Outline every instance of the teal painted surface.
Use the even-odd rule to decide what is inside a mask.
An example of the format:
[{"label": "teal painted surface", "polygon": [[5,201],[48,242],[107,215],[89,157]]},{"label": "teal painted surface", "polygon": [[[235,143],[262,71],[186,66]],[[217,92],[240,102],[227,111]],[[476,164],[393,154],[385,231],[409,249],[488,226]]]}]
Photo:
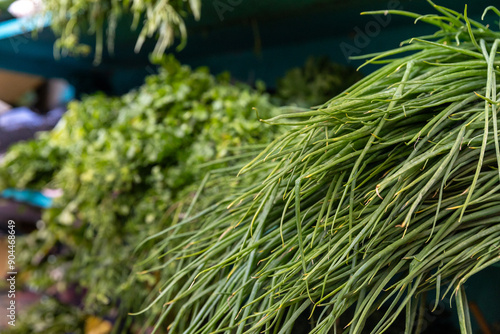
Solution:
[{"label": "teal painted surface", "polygon": [[[352,43],[348,36],[336,36],[329,38],[314,40],[297,45],[286,45],[266,48],[258,54],[251,50],[224,54],[218,54],[207,57],[193,57],[185,61],[195,66],[208,65],[214,73],[230,71],[233,76],[242,81],[252,84],[256,78],[264,80],[268,86],[274,87],[277,79],[283,76],[288,69],[295,66],[301,66],[310,55],[327,55],[335,62],[347,64],[357,67],[361,65],[363,61],[350,61],[342,51],[341,43]],[[376,37],[371,39],[369,44],[359,54],[367,54],[397,47],[401,41],[414,36],[415,30],[412,26],[403,26],[396,29],[388,29],[382,32]],[[366,75],[374,70],[379,66],[368,66],[361,69]],[[419,33],[429,33],[434,30],[424,26]]]},{"label": "teal painted surface", "polygon": [[[269,87],[273,87],[276,81],[288,68],[301,65],[309,55],[329,55],[333,60],[343,63],[349,63],[340,44],[355,46],[356,31],[363,31],[374,22],[373,16],[359,16],[361,11],[388,8],[398,8],[425,13],[434,11],[424,0],[355,0],[351,1],[337,0],[276,0],[272,1],[250,0],[211,0],[203,2],[201,21],[188,20],[189,37],[187,47],[179,53],[171,49],[181,61],[194,66],[209,65],[215,73],[227,70],[231,71],[236,79],[251,83],[258,78],[263,79]],[[155,42],[150,39],[138,55],[133,52],[138,31],[130,31],[130,18],[124,18],[118,27],[115,53],[113,57],[105,53],[102,64],[96,67],[92,64],[93,56],[55,60],[53,54],[54,35],[47,29],[34,38],[28,33],[0,40],[0,67],[50,77],[64,77],[77,87],[79,92],[91,92],[96,88],[111,93],[120,94],[141,83],[144,76],[151,72],[148,55]],[[366,45],[358,49],[360,53],[369,53],[395,47],[403,39],[433,31],[422,23],[415,25],[410,18],[394,17]],[[469,15],[477,19],[490,1],[476,0],[469,6]],[[438,2],[463,12],[463,5],[455,1],[446,0]],[[217,9],[219,4],[225,4],[229,9],[222,13]],[[95,45],[94,37],[87,37],[83,40],[90,45]],[[364,68],[365,73],[370,72],[373,68]],[[0,25],[0,35],[5,34]]]},{"label": "teal painted surface", "polygon": [[40,192],[39,191],[23,189],[24,190],[14,189],[7,189],[0,192],[0,197],[8,199],[12,199],[19,202],[29,204],[37,207],[44,208],[49,208],[52,206],[53,200]]},{"label": "teal painted surface", "polygon": [[[472,276],[465,285],[468,299],[469,302],[475,302],[479,307],[486,320],[491,328],[494,323],[500,324],[500,268],[496,266],[492,266]],[[476,319],[472,315],[472,323],[475,328],[478,328]],[[458,317],[454,320],[458,323]],[[452,308],[456,308],[454,304]]]},{"label": "teal painted surface", "polygon": [[[341,48],[341,44],[351,46],[360,51],[355,54],[365,54],[397,47],[402,40],[435,32],[434,28],[422,23],[414,24],[411,18],[393,16],[384,27],[372,15],[361,16],[360,11],[382,9],[390,7],[423,13],[431,13],[435,10],[425,1],[405,1],[401,0],[377,1],[300,1],[302,6],[280,11],[273,6],[263,11],[249,9],[253,4],[258,9],[258,1],[242,0],[241,6],[235,6],[233,11],[225,13],[224,20],[217,22],[217,15],[213,7],[205,9],[210,23],[201,22],[193,27],[194,33],[190,35],[187,48],[178,55],[184,62],[194,65],[209,65],[214,74],[228,69],[237,79],[251,83],[256,78],[263,79],[271,88],[280,76],[290,67],[302,65],[309,55],[328,55],[333,60],[345,64],[349,63],[345,53]],[[374,26],[379,26],[380,30],[361,47],[357,48],[355,39],[359,31],[366,33],[366,29]],[[469,3],[469,16],[479,20],[483,9],[490,5],[489,1],[478,0]],[[463,11],[463,3],[455,1],[438,1],[443,5],[448,6],[458,11]],[[373,71],[376,67],[369,67],[362,69],[366,73]],[[246,14],[251,13],[256,16],[248,16],[246,20],[240,20]],[[350,63],[355,66],[360,66],[361,61]]]},{"label": "teal painted surface", "polygon": [[6,39],[10,38],[30,32],[38,28],[44,28],[50,26],[50,17],[47,16],[45,17],[30,18],[14,19],[8,20],[0,23],[0,39]]}]

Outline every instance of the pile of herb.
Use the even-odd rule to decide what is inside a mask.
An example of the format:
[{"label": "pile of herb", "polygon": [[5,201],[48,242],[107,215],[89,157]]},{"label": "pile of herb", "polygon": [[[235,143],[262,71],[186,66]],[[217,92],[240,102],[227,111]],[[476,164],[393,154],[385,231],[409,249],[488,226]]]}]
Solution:
[{"label": "pile of herb", "polygon": [[162,55],[168,46],[173,44],[176,35],[181,35],[181,48],[186,41],[187,35],[184,19],[190,12],[196,19],[200,19],[201,5],[201,0],[155,0],[151,1],[139,0],[116,1],[112,0],[90,1],[81,1],[71,0],[67,1],[47,0],[42,3],[51,20],[51,26],[53,30],[59,37],[54,49],[69,53],[81,54],[90,52],[90,46],[79,43],[81,35],[88,34],[96,35],[95,61],[100,63],[105,35],[107,35],[107,50],[113,53],[116,30],[119,20],[125,16],[134,16],[131,29],[136,30],[140,25],[141,29],[136,46],[137,52],[147,38],[157,37],[158,41],[153,53],[158,56]]},{"label": "pile of herb", "polygon": [[[225,199],[179,224],[196,225],[196,232],[184,235],[168,229],[160,238],[158,249],[168,249],[166,263],[179,264],[178,270],[163,282],[161,291],[152,303],[164,306],[158,321],[169,327],[169,333],[291,333],[299,318],[309,318],[305,332],[319,334],[340,332],[357,333],[381,333],[389,329],[399,315],[405,316],[405,333],[419,333],[423,324],[420,316],[427,293],[435,294],[436,305],[442,298],[453,297],[462,333],[473,333],[464,285],[472,275],[500,260],[500,156],[498,123],[499,87],[497,80],[500,63],[498,56],[500,36],[496,26],[471,20],[464,14],[435,5],[430,0],[437,14],[423,15],[397,10],[374,12],[406,15],[419,22],[435,25],[438,29],[435,34],[405,41],[400,48],[369,56],[369,63],[385,65],[316,110],[270,118],[267,123],[291,127],[241,170],[239,178],[256,177],[261,180],[241,190],[229,193]],[[367,328],[367,319],[378,309],[386,310],[373,327]],[[500,15],[499,9],[489,7],[490,12]]]},{"label": "pile of herb", "polygon": [[[135,262],[139,262],[138,254],[133,251],[141,241],[164,228],[175,224],[179,217],[189,215],[188,206],[201,181],[210,186],[211,192],[205,193],[200,203],[209,204],[224,195],[217,187],[226,188],[235,182],[227,176],[234,174],[232,157],[248,150],[252,151],[275,138],[276,128],[260,122],[255,112],[267,117],[277,114],[278,110],[270,103],[267,95],[243,85],[230,85],[230,77],[226,73],[216,78],[205,67],[194,70],[180,64],[172,57],[167,57],[162,63],[158,74],[149,76],[143,86],[121,97],[107,97],[101,94],[86,97],[80,102],[72,102],[62,120],[54,130],[43,134],[36,140],[13,146],[5,156],[0,167],[0,188],[61,188],[64,195],[56,200],[55,207],[44,212],[45,225],[27,237],[20,239],[18,262],[24,273],[29,273],[28,285],[43,290],[53,285],[63,290],[76,284],[85,294],[85,313],[105,315],[117,309],[119,318],[125,319],[128,312],[138,308],[159,278],[158,273],[136,275]],[[225,172],[213,177],[205,177],[209,170],[225,168]],[[151,255],[151,249],[144,246],[141,250]],[[142,322],[140,318],[125,320]]]},{"label": "pile of herb", "polygon": [[42,300],[25,310],[21,311],[16,320],[15,326],[9,326],[1,332],[5,334],[21,334],[44,333],[61,333],[84,334],[85,320],[84,314],[78,306],[69,306],[60,302],[53,298],[42,298]]}]

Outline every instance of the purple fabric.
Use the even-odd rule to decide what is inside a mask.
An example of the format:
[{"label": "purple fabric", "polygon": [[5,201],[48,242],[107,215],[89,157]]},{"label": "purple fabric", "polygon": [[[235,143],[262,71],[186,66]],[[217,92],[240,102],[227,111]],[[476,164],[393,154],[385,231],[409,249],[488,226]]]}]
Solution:
[{"label": "purple fabric", "polygon": [[17,108],[11,110],[6,113],[0,115],[0,154],[8,149],[9,146],[17,142],[34,138],[36,133],[40,131],[48,131],[54,128],[66,110],[65,108],[57,108],[50,111],[44,116],[38,114],[26,108]]},{"label": "purple fabric", "polygon": [[18,107],[20,108],[15,108],[5,113],[0,115],[0,131],[14,131],[23,128],[36,128],[40,127],[44,125],[45,121],[44,117],[32,111],[28,108],[24,107]]}]

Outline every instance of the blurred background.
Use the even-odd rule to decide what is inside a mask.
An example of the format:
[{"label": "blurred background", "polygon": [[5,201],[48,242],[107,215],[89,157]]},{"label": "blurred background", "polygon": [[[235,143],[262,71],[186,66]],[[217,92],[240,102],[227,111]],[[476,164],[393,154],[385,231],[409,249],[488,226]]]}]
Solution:
[{"label": "blurred background", "polygon": [[[228,71],[230,79],[217,79],[220,85],[245,85],[245,90],[265,95],[268,102],[277,106],[292,105],[299,109],[322,104],[377,68],[373,64],[356,71],[363,61],[349,58],[397,47],[402,41],[414,36],[426,35],[435,31],[432,27],[414,23],[412,19],[387,15],[359,15],[366,10],[397,9],[426,13],[431,9],[427,1],[407,0],[280,0],[268,1],[246,0],[203,0],[198,14],[192,8],[183,12],[187,37],[184,47],[178,31],[174,44],[159,53],[173,55],[179,62],[192,68],[207,67],[208,75],[217,76]],[[86,16],[78,17],[79,43],[88,47],[76,52],[66,52],[60,43],[60,31],[51,28],[55,21],[75,15],[72,11],[46,14],[47,7],[54,8],[54,1],[34,0],[0,0],[0,165],[12,145],[37,138],[41,132],[72,126],[70,122],[59,123],[64,115],[72,103],[96,94],[110,99],[126,96],[124,105],[140,95],[126,95],[130,92],[142,92],[146,77],[153,76],[152,82],[161,78],[161,73],[180,73],[177,63],[158,60],[158,42],[154,34],[145,38],[141,46],[137,48],[137,40],[143,38],[144,21],[140,20],[135,29],[133,15],[125,13],[113,24],[113,47],[109,48],[110,23],[104,20],[104,33],[100,37]],[[45,213],[61,195],[64,185],[51,183],[55,172],[44,174],[37,169],[23,187],[11,187],[7,181],[0,188],[0,248],[0,273],[7,273],[7,220],[15,220],[19,238],[37,233],[35,242],[18,245],[17,253],[26,252],[27,261],[19,254],[19,272],[25,275],[18,280],[18,302],[20,315],[34,305],[43,304],[45,308],[30,312],[37,319],[24,321],[41,325],[38,329],[26,325],[25,332],[56,333],[86,333],[135,332],[125,328],[116,308],[91,309],[86,306],[85,299],[91,284],[77,279],[51,277],[50,282],[39,283],[44,276],[66,267],[80,246],[71,233],[80,233],[81,218],[70,218],[69,228],[59,231],[56,241],[40,234],[51,222],[45,219],[56,215]],[[500,333],[500,268],[492,267],[473,277],[467,284],[474,317],[474,328],[481,333]],[[425,333],[457,333],[455,314],[446,310],[438,316],[431,315]],[[469,16],[477,20],[491,1],[477,0],[469,3]],[[19,169],[30,168],[28,163],[4,170],[4,178],[20,179],[25,176]],[[4,291],[0,295],[0,327],[7,328],[7,318],[3,316],[8,300]],[[463,3],[451,0],[443,0],[438,3],[462,12]],[[41,262],[49,264],[51,269],[39,272],[27,265],[24,270],[22,262],[35,267]],[[21,157],[28,148],[19,146],[16,158],[9,158],[8,164]],[[35,265],[30,261],[42,251],[42,260]],[[94,105],[111,105],[116,102],[95,100]],[[35,251],[20,250],[20,247],[40,247]],[[52,155],[37,157],[48,163]],[[34,153],[44,148],[32,145]],[[98,52],[99,39],[105,46]],[[87,262],[87,269],[92,272],[92,262]],[[64,237],[72,240],[65,246]],[[70,322],[81,330],[71,328]],[[65,326],[56,327],[57,321]],[[224,155],[214,154],[217,159]]]}]

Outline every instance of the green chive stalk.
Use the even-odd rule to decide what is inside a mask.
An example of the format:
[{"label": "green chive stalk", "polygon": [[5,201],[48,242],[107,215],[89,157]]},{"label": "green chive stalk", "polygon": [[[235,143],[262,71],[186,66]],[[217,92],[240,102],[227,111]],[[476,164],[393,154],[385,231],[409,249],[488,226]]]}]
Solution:
[{"label": "green chive stalk", "polygon": [[[469,19],[466,11],[462,14],[429,2],[438,14],[423,15],[400,11],[391,11],[437,27],[436,34],[406,41],[397,49],[367,56],[368,62],[384,66],[315,110],[278,116],[263,122],[291,128],[240,170],[240,178],[259,176],[260,181],[228,195],[226,199],[150,238],[158,240],[166,264],[177,265],[176,275],[166,276],[143,313],[158,305],[163,305],[156,328],[168,328],[170,333],[291,333],[300,316],[307,315],[311,334],[385,332],[400,314],[406,317],[406,333],[417,332],[424,293],[435,293],[436,302],[448,296],[455,299],[462,333],[471,333],[469,312],[463,285],[472,275],[500,260],[500,155],[497,117],[500,32],[495,28]],[[369,328],[366,321],[377,309],[384,310],[378,322]],[[500,15],[499,9],[490,6],[484,13]],[[180,235],[183,226],[191,232]]]}]

